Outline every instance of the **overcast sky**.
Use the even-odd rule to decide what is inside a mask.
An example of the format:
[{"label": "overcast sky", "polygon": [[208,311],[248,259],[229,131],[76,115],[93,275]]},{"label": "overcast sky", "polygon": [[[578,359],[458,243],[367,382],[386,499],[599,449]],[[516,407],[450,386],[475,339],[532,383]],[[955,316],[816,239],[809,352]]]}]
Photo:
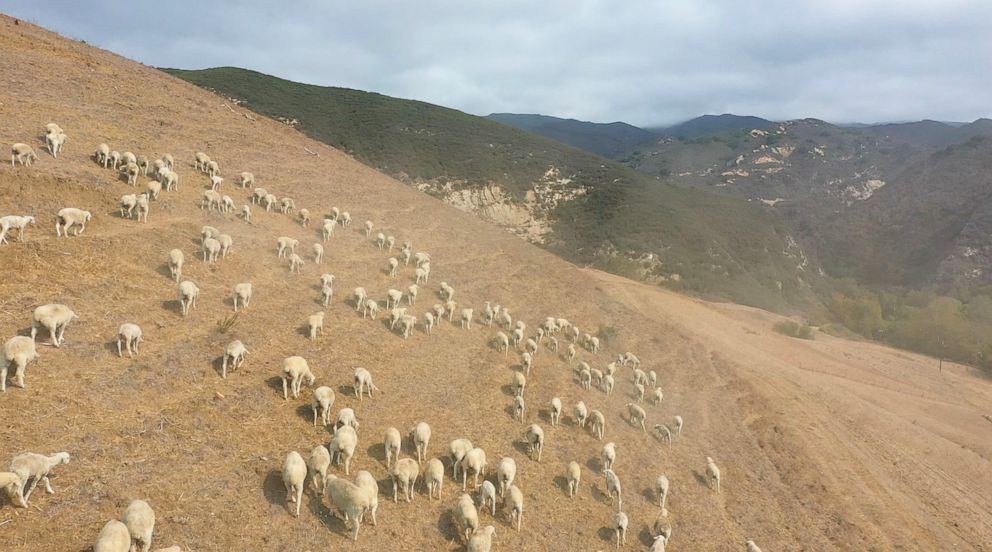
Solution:
[{"label": "overcast sky", "polygon": [[538,113],[603,122],[620,120],[644,126],[674,123],[702,114],[731,112],[780,119],[815,117],[836,122],[902,121],[929,118],[962,122],[992,115],[992,0],[603,0],[440,1],[368,0],[212,1],[0,0],[0,10],[151,65],[184,68],[239,66],[302,82],[355,88],[435,103],[482,115],[492,112]]}]

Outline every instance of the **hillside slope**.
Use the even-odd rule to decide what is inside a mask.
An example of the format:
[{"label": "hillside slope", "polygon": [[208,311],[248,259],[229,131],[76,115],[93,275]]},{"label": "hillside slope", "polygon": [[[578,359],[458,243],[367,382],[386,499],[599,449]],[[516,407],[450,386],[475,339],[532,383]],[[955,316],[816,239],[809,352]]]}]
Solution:
[{"label": "hillside slope", "polygon": [[[603,495],[598,441],[566,418],[557,429],[547,423],[545,406],[553,395],[563,398],[568,412],[578,399],[606,414],[606,438],[619,444],[617,467],[631,524],[627,549],[646,549],[657,506],[651,490],[656,474],[666,472],[674,485],[668,504],[675,530],[669,551],[726,551],[753,537],[767,550],[989,550],[992,446],[987,438],[992,385],[956,365],[936,373],[929,358],[829,338],[801,343],[768,331],[773,315],[752,309],[706,303],[573,265],[426,196],[276,122],[227,106],[225,99],[120,57],[0,15],[0,99],[5,117],[1,140],[39,143],[45,123],[57,121],[71,137],[62,157],[43,155],[31,168],[0,166],[0,203],[3,213],[34,213],[25,241],[0,245],[0,337],[27,333],[34,306],[62,301],[78,312],[60,349],[40,345],[41,357],[27,369],[27,389],[9,387],[1,397],[0,462],[22,451],[70,451],[74,460],[52,472],[53,495],[37,491],[24,511],[0,502],[0,551],[88,550],[101,526],[137,497],[148,500],[157,513],[154,547],[176,544],[195,551],[461,550],[448,509],[462,491],[446,481],[440,502],[417,492],[413,504],[393,504],[380,439],[389,425],[404,431],[420,419],[434,426],[429,455],[443,455],[450,439],[465,436],[487,451],[491,469],[503,455],[516,458],[527,508],[521,533],[510,528],[501,509],[481,521],[497,526],[496,550],[601,550],[613,546],[608,525],[616,508]],[[412,281],[412,266],[393,279],[384,271],[386,256],[358,228],[365,220],[433,255],[433,272],[413,310],[420,315],[436,300],[437,281],[451,282],[462,307],[497,299],[533,329],[546,314],[559,314],[606,340],[604,353],[579,355],[600,368],[619,351],[635,351],[666,389],[662,405],[646,405],[649,425],[683,415],[687,428],[671,448],[627,423],[625,403],[632,400],[631,370],[621,370],[612,396],[579,387],[565,361],[542,347],[527,385],[528,421],[543,424],[548,439],[541,464],[527,459],[522,424],[511,419],[508,385],[519,360],[490,346],[494,333],[477,318],[469,331],[444,322],[428,337],[420,326],[408,340],[357,314],[348,293],[363,285],[377,298]],[[311,424],[310,391],[284,402],[277,376],[284,356],[306,356],[318,380],[338,392],[334,408],[353,407],[362,423],[352,470],[368,469],[380,484],[378,526],[363,525],[357,544],[308,490],[299,519],[288,514],[279,470],[286,452],[328,443],[329,431]],[[208,151],[228,178],[221,189],[242,205],[249,193],[233,186],[234,174],[251,169],[261,185],[320,216],[335,205],[351,212],[356,224],[328,241],[325,262],[293,276],[274,251],[277,236],[297,237],[303,255],[319,235],[290,216],[255,208],[255,224],[198,208],[207,180],[190,166],[194,151]],[[120,218],[116,198],[136,190],[88,157],[99,142],[153,157],[171,151],[177,158],[182,187],[154,201],[147,224]],[[197,307],[183,320],[164,260],[172,247],[186,252],[184,275],[202,288]],[[230,255],[211,266],[198,259],[201,225],[215,225],[235,239]],[[55,212],[68,205],[95,213],[84,234],[66,239],[54,237]],[[135,359],[117,358],[113,341],[117,326],[126,320],[143,326],[146,340]],[[231,314],[230,289],[242,280],[254,283],[256,297],[224,334],[217,323]],[[245,367],[222,380],[218,372],[223,347],[236,337],[252,350]],[[349,376],[358,364],[371,370],[382,392],[361,402],[352,395]],[[570,500],[563,486],[564,466],[573,459],[584,466],[580,495]],[[717,496],[701,479],[707,454],[724,469],[723,492]],[[317,277],[326,270],[337,275],[335,299],[325,309],[318,302]],[[312,342],[303,334],[307,315],[326,309],[325,335]]]},{"label": "hillside slope", "polygon": [[541,115],[504,113],[494,113],[486,116],[487,119],[532,132],[607,158],[611,158],[639,144],[656,137],[654,133],[623,122],[597,123]]},{"label": "hillside slope", "polygon": [[199,71],[167,70],[174,75],[236,99],[254,111],[286,120],[308,135],[345,150],[365,162],[447,202],[497,224],[572,261],[710,296],[773,308],[808,300],[808,280],[816,278],[815,262],[790,239],[774,212],[738,200],[681,188],[547,138],[447,108],[360,91],[300,84],[237,68],[218,68]]}]

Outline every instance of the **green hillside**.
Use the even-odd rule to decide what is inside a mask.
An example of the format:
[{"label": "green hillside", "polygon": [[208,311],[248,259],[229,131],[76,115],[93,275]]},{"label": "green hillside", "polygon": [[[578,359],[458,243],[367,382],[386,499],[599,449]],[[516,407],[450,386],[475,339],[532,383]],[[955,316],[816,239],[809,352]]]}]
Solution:
[{"label": "green hillside", "polygon": [[355,90],[301,84],[238,68],[217,68],[197,71],[163,69],[173,75],[243,102],[243,106],[265,115],[299,121],[296,128],[314,138],[345,151],[364,163],[409,182],[443,184],[429,189],[443,198],[446,192],[498,185],[514,205],[525,205],[541,185],[547,188],[547,173],[557,170],[559,189],[533,214],[548,219],[552,232],[538,243],[570,260],[708,296],[779,309],[807,298],[806,280],[816,269],[799,267],[804,256],[791,242],[774,211],[740,199],[675,187],[662,180],[555,141],[452,109]]}]

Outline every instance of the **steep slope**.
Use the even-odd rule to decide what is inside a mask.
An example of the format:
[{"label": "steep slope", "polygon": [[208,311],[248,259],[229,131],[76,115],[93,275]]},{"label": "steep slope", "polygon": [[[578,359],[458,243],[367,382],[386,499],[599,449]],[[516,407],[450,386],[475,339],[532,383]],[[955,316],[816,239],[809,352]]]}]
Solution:
[{"label": "steep slope", "polygon": [[719,115],[703,115],[673,126],[648,129],[658,134],[675,137],[692,139],[732,130],[751,129],[766,129],[774,127],[776,123],[759,117],[751,116],[742,116],[730,114],[723,114]]},{"label": "steep slope", "polygon": [[221,68],[198,71],[167,70],[179,77],[234,98],[252,110],[287,121],[306,134],[354,154],[358,158],[464,210],[470,211],[562,256],[568,260],[710,296],[774,308],[808,299],[807,279],[815,278],[812,262],[789,237],[775,214],[738,200],[683,189],[549,139],[451,109],[359,91],[300,84],[237,68]]},{"label": "steep slope", "polygon": [[[137,497],[147,499],[158,513],[154,547],[178,544],[189,550],[462,550],[448,509],[462,491],[448,480],[438,502],[418,492],[412,504],[393,504],[379,439],[389,425],[404,431],[420,419],[435,427],[428,454],[442,457],[451,438],[466,436],[487,450],[491,467],[503,456],[515,456],[526,501],[524,529],[510,529],[501,510],[481,520],[497,527],[497,550],[597,550],[612,546],[608,524],[616,508],[603,497],[598,441],[566,419],[558,429],[549,427],[543,405],[558,395],[569,408],[579,399],[607,415],[606,436],[621,446],[616,470],[624,483],[624,509],[632,517],[628,547],[646,548],[657,507],[650,489],[657,474],[665,471],[674,483],[668,506],[676,530],[669,551],[724,551],[753,537],[770,550],[989,550],[990,445],[983,413],[992,399],[992,385],[955,365],[938,374],[927,358],[829,338],[801,343],[767,331],[774,316],[756,310],[710,304],[575,266],[374,171],[280,123],[228,106],[225,99],[114,55],[0,15],[0,97],[6,118],[1,140],[39,143],[45,123],[56,121],[71,137],[58,161],[44,154],[32,168],[0,166],[1,211],[37,215],[24,240],[0,246],[0,337],[28,333],[31,308],[52,301],[66,302],[81,316],[68,327],[62,348],[40,347],[41,358],[27,368],[27,389],[9,388],[0,398],[6,421],[0,428],[0,462],[22,451],[70,451],[74,460],[52,473],[53,496],[38,490],[25,511],[0,503],[0,551],[88,550],[101,526]],[[365,220],[433,255],[433,273],[414,312],[426,311],[441,279],[455,285],[461,307],[496,299],[533,327],[548,313],[560,314],[607,341],[603,354],[580,356],[601,367],[619,351],[634,350],[665,386],[665,402],[647,406],[650,425],[684,415],[687,428],[670,449],[626,422],[625,403],[631,400],[630,369],[621,371],[613,396],[578,387],[565,361],[542,347],[527,387],[528,422],[542,423],[548,436],[542,464],[526,459],[522,424],[511,419],[507,386],[518,361],[491,349],[493,329],[441,324],[430,337],[419,330],[405,341],[382,321],[362,320],[347,297],[352,288],[365,285],[376,298],[411,281],[412,267],[393,280],[384,273],[386,256],[358,228],[338,229],[321,267],[308,263],[297,277],[275,255],[275,239],[282,234],[300,239],[301,254],[319,235],[286,215],[256,210],[254,224],[198,208],[207,180],[190,166],[194,150],[209,151],[228,178],[221,190],[244,203],[249,195],[230,182],[240,170],[253,170],[260,184],[319,215],[336,205],[351,211],[357,227]],[[334,409],[353,407],[361,420],[360,443],[351,469],[368,469],[380,482],[379,526],[364,525],[357,543],[349,543],[345,526],[308,490],[299,519],[288,514],[279,470],[285,453],[328,442],[328,430],[310,425],[309,392],[284,402],[277,376],[284,356],[305,355],[321,384],[338,392]],[[116,198],[136,190],[89,159],[96,143],[151,156],[175,154],[182,187],[153,202],[148,224],[120,218]],[[184,274],[202,289],[196,310],[181,319],[164,258],[176,246],[188,256]],[[307,315],[319,309],[317,278],[326,269],[338,277],[323,336],[311,343],[301,331]],[[197,259],[202,224],[214,225],[235,238],[231,255],[212,266]],[[56,210],[66,206],[89,208],[95,216],[81,236],[57,239],[52,231]],[[112,339],[123,321],[140,323],[147,339],[135,359],[117,358]],[[237,337],[252,350],[246,365],[223,381],[218,372],[223,346]],[[232,286],[246,280],[256,285],[253,302],[224,333]],[[357,364],[371,369],[382,392],[361,402],[350,393],[350,374]],[[723,492],[716,496],[702,482],[703,456],[713,456],[724,470]],[[573,459],[584,465],[581,493],[571,500],[562,486],[564,465]]]},{"label": "steep slope", "polygon": [[485,117],[491,120],[532,132],[607,158],[612,158],[636,145],[656,137],[654,133],[623,122],[597,123],[540,115],[528,114],[494,113]]}]

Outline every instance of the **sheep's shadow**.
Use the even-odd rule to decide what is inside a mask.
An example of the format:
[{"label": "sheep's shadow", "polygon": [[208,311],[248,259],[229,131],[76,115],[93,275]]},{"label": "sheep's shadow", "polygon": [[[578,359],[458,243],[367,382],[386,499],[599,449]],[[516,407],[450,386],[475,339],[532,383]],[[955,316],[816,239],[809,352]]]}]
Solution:
[{"label": "sheep's shadow", "polygon": [[312,425],[313,423],[313,409],[310,403],[305,403],[297,406],[295,410],[297,415],[304,420]]},{"label": "sheep's shadow", "polygon": [[515,390],[512,384],[506,384],[501,386],[501,390],[505,396],[514,397],[516,396]]},{"label": "sheep's shadow", "polygon": [[641,529],[636,538],[645,546],[649,547],[653,545],[655,541],[655,537],[652,533],[650,528],[646,526]]},{"label": "sheep's shadow", "polygon": [[[177,312],[181,318],[182,316],[182,304],[180,300],[176,299],[174,300],[167,300],[162,302],[161,306],[164,310]],[[190,311],[194,310],[191,306]]]},{"label": "sheep's shadow", "polygon": [[287,499],[285,485],[282,479],[282,473],[278,470],[272,469],[267,474],[263,483],[263,492],[267,501],[271,504],[286,507]]},{"label": "sheep's shadow", "polygon": [[[278,396],[282,397],[283,387],[283,381],[282,377],[278,376],[273,376],[265,380],[268,387],[275,391]],[[287,387],[288,390],[288,384]]]},{"label": "sheep's shadow", "polygon": [[564,476],[559,475],[554,477],[554,484],[557,488],[561,490],[566,497],[569,493],[568,478]]},{"label": "sheep's shadow", "polygon": [[512,420],[516,421],[516,405],[512,403],[503,408],[505,412]]},{"label": "sheep's shadow", "polygon": [[694,469],[692,473],[695,480],[701,485],[709,489],[711,486],[706,476],[698,471]]},{"label": "sheep's shadow", "polygon": [[653,489],[649,488],[644,488],[641,493],[641,496],[649,503],[656,502],[656,497]]},{"label": "sheep's shadow", "polygon": [[600,474],[603,472],[603,466],[600,459],[595,457],[590,457],[586,462],[586,467],[595,473]]},{"label": "sheep's shadow", "polygon": [[529,458],[530,458],[530,450],[529,445],[526,441],[520,440],[513,440],[513,448],[519,453]]},{"label": "sheep's shadow", "polygon": [[377,460],[385,467],[386,461],[385,445],[382,443],[375,443],[366,448],[366,452],[369,458]]},{"label": "sheep's shadow", "polygon": [[[223,355],[216,357],[212,360],[211,365],[212,368],[218,376],[223,376],[223,362],[226,355]],[[237,370],[232,369],[227,370],[232,373]]]},{"label": "sheep's shadow", "polygon": [[549,424],[551,423],[551,413],[550,409],[538,409],[537,414],[538,419]]},{"label": "sheep's shadow", "polygon": [[165,277],[174,282],[174,279],[171,272],[170,267],[168,262],[159,265],[156,271],[159,274]]},{"label": "sheep's shadow", "polygon": [[609,497],[606,493],[604,489],[602,489],[594,483],[595,484],[590,485],[590,494],[597,502],[615,507],[615,499],[612,504]]},{"label": "sheep's shadow", "polygon": [[603,526],[605,527],[600,527],[597,531],[597,536],[602,540],[611,543],[615,541],[616,533],[614,528]]},{"label": "sheep's shadow", "polygon": [[449,509],[443,509],[437,521],[437,529],[447,542],[457,542],[461,543],[464,539],[464,533],[459,528],[452,511]]}]

